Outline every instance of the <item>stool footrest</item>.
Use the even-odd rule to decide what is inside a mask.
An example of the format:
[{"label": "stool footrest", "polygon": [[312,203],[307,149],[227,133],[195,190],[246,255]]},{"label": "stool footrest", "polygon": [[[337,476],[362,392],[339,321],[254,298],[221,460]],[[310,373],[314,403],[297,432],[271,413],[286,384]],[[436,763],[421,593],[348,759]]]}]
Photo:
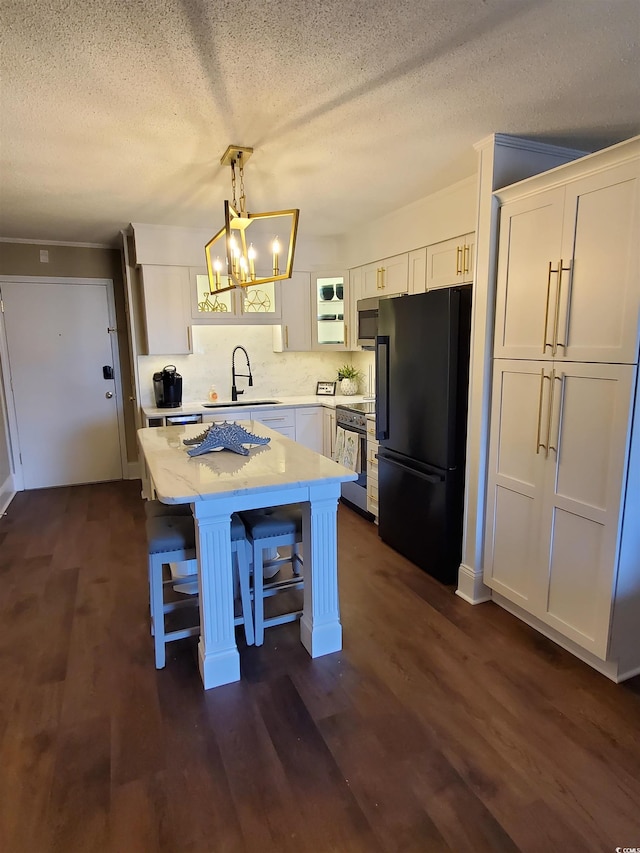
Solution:
[{"label": "stool footrest", "polygon": [[190,599],[168,602],[163,603],[163,611],[165,614],[181,610],[190,607],[196,607],[197,609],[198,603],[197,595],[196,597],[191,596]]},{"label": "stool footrest", "polygon": [[296,621],[301,618],[303,611],[299,609],[299,611],[292,612],[273,617],[265,618],[263,623],[265,627],[269,627]]},{"label": "stool footrest", "polygon": [[164,636],[165,643],[187,638],[195,636],[199,636],[200,632],[199,626],[182,629],[166,632]]},{"label": "stool footrest", "polygon": [[304,586],[304,578],[294,577],[287,579],[268,583],[263,585],[263,597],[272,596],[280,592],[290,589],[302,589]]}]

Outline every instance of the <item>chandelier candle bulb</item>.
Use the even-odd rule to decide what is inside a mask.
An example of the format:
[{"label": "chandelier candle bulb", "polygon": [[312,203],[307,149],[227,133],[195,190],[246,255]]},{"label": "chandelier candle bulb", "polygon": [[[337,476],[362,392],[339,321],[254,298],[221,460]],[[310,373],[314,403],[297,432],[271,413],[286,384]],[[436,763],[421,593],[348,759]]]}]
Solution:
[{"label": "chandelier candle bulb", "polygon": [[247,261],[245,257],[241,256],[239,261],[240,265],[240,279],[243,283],[247,281]]},{"label": "chandelier candle bulb", "polygon": [[215,279],[215,285],[216,289],[219,289],[221,284],[220,274],[222,267],[222,265],[219,257],[217,257],[214,263]]},{"label": "chandelier candle bulb", "polygon": [[272,248],[273,252],[273,274],[275,275],[279,274],[279,258],[280,246],[277,236],[273,242]]},{"label": "chandelier candle bulb", "polygon": [[254,263],[256,256],[256,251],[251,243],[248,250],[249,270],[249,275],[251,280],[255,280],[255,267]]},{"label": "chandelier candle bulb", "polygon": [[239,252],[237,244],[233,236],[230,240],[230,244],[232,259],[232,267],[234,275],[238,275],[238,271]]}]

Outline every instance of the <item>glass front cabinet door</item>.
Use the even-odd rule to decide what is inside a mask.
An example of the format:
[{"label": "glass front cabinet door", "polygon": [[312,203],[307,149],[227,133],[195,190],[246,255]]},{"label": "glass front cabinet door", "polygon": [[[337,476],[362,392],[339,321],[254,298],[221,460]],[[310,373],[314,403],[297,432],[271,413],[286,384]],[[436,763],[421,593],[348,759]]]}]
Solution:
[{"label": "glass front cabinet door", "polygon": [[313,333],[313,350],[343,350],[348,349],[348,313],[346,309],[348,298],[346,282],[347,278],[346,273],[338,274],[313,274],[311,282],[312,291]]},{"label": "glass front cabinet door", "polygon": [[211,293],[206,268],[190,268],[191,294],[191,313],[193,322],[203,324],[232,323],[271,324],[280,317],[279,294],[279,283],[270,282],[257,286]]}]

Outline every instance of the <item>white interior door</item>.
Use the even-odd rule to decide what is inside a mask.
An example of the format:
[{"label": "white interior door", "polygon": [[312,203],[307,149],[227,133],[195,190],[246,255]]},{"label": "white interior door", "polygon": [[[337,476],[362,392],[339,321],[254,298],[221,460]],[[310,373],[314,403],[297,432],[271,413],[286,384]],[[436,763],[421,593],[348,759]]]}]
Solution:
[{"label": "white interior door", "polygon": [[122,466],[115,378],[104,379],[103,366],[111,367],[115,374],[115,354],[109,329],[115,326],[109,282],[69,283],[2,282],[1,286],[11,385],[24,485],[28,489],[122,479]]}]

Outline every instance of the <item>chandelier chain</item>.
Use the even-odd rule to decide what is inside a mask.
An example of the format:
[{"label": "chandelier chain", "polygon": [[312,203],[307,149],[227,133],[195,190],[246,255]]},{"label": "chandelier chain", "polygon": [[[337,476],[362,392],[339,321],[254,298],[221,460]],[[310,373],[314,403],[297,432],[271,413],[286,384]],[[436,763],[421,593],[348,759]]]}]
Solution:
[{"label": "chandelier chain", "polygon": [[235,161],[231,161],[230,167],[231,165],[232,185],[232,192],[233,206],[236,211],[238,208],[236,197],[236,180],[235,165]]},{"label": "chandelier chain", "polygon": [[241,152],[238,158],[239,169],[240,187],[240,210],[243,217],[246,213],[246,199],[244,187],[244,170]]}]

